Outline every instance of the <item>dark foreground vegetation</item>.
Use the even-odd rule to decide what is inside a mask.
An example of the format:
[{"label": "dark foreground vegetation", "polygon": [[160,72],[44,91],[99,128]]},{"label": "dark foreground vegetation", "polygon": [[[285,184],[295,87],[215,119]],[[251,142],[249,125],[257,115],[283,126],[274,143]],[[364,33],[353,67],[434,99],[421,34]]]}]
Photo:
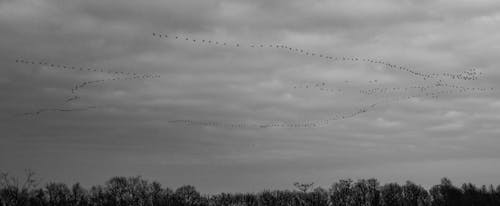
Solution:
[{"label": "dark foreground vegetation", "polygon": [[0,205],[25,205],[36,206],[40,205],[63,206],[104,206],[127,205],[150,206],[157,205],[182,206],[296,206],[423,206],[500,206],[500,187],[487,186],[478,187],[469,183],[456,188],[449,179],[443,178],[440,184],[434,186],[428,191],[422,187],[409,181],[402,185],[395,183],[380,185],[376,179],[363,179],[355,181],[348,179],[340,180],[332,184],[330,188],[326,189],[319,187],[313,189],[313,184],[305,184],[295,183],[296,190],[266,190],[256,193],[224,193],[212,195],[202,195],[192,186],[183,186],[174,190],[163,187],[158,182],[150,182],[139,177],[115,177],[108,180],[105,184],[84,188],[79,184],[67,185],[63,183],[50,183],[39,186],[32,173],[28,172],[26,177],[22,179],[15,178],[3,173],[0,178]]}]

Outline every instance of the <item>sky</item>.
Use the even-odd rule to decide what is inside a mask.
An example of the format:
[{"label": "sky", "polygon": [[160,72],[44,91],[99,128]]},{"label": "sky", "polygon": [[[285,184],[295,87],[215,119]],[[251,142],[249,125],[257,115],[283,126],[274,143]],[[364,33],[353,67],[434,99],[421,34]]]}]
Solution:
[{"label": "sky", "polygon": [[191,184],[204,193],[229,192],[254,192],[266,189],[292,189],[293,182],[311,182],[326,188],[341,178],[377,178],[381,183],[412,181],[427,187],[437,184],[442,177],[448,177],[455,183],[500,184],[500,128],[500,75],[498,54],[500,49],[500,2],[493,0],[381,0],[377,1],[343,0],[328,1],[274,0],[203,0],[152,0],[146,1],[124,0],[0,0],[0,170],[21,177],[25,169],[32,169],[43,182],[81,183],[86,186],[101,184],[113,176],[141,176],[171,188]]}]

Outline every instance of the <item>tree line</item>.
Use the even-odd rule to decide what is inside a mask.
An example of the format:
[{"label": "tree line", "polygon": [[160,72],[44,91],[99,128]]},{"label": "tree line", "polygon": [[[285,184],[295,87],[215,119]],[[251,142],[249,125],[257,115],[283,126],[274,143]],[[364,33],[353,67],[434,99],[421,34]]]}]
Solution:
[{"label": "tree line", "polygon": [[224,193],[209,195],[201,195],[194,186],[186,185],[173,190],[167,187],[162,187],[160,183],[143,179],[139,176],[133,177],[113,177],[101,185],[96,185],[89,188],[84,188],[78,183],[68,185],[63,183],[51,182],[43,185],[39,185],[32,172],[28,172],[25,178],[21,179],[10,176],[6,173],[2,173],[0,177],[0,206],[18,205],[27,206],[125,206],[133,205],[142,206],[353,206],[489,206],[500,206],[500,185],[494,189],[493,185],[478,187],[470,183],[465,183],[460,187],[454,186],[449,179],[443,178],[439,184],[433,186],[428,190],[410,181],[402,185],[395,183],[389,183],[382,185],[375,179],[360,179],[356,181],[349,179],[342,179],[334,183],[327,189],[320,187],[313,188],[313,183],[293,183],[297,190],[266,190],[255,193]]}]

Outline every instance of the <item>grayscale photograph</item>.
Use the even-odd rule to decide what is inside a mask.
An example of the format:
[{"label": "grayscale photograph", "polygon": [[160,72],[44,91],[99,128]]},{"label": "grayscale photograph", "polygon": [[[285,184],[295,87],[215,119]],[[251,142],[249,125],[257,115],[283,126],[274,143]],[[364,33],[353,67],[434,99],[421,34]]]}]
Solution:
[{"label": "grayscale photograph", "polygon": [[499,206],[500,200],[500,0],[134,0],[0,0],[0,206],[274,206]]}]

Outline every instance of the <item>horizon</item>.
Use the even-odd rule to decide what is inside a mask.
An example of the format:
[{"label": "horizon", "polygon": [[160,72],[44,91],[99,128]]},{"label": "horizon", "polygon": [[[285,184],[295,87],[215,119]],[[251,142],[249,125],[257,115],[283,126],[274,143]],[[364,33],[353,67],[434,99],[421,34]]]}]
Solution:
[{"label": "horizon", "polygon": [[46,181],[37,176],[36,172],[29,170],[25,170],[25,176],[16,176],[0,171],[4,175],[10,179],[3,182],[3,186],[14,183],[24,183],[28,179],[33,180],[29,184],[31,189],[47,189],[47,186],[53,184],[64,184],[69,188],[74,185],[78,185],[88,190],[94,187],[107,187],[112,180],[124,178],[125,179],[136,179],[144,181],[149,185],[155,183],[159,183],[162,188],[174,191],[182,187],[191,186],[202,195],[206,195],[210,196],[224,193],[231,194],[257,194],[266,191],[280,191],[303,192],[314,192],[314,190],[320,188],[327,191],[331,190],[334,185],[339,183],[342,181],[350,181],[353,185],[358,182],[371,180],[375,180],[378,186],[378,189],[391,184],[396,184],[400,186],[411,184],[418,186],[428,191],[435,187],[443,184],[443,180],[459,190],[464,189],[464,185],[469,186],[471,185],[478,189],[485,187],[491,192],[498,192],[500,185],[488,184],[490,185],[480,185],[469,182],[456,182],[446,177],[441,178],[440,181],[428,186],[427,187],[416,182],[409,180],[402,182],[381,182],[376,178],[362,178],[358,179],[346,178],[341,178],[334,181],[325,186],[313,182],[303,183],[305,182],[295,182],[291,184],[291,187],[283,188],[264,188],[254,191],[226,191],[208,192],[200,191],[195,185],[185,184],[174,187],[162,184],[162,183],[152,179],[145,178],[139,175],[133,176],[116,176],[108,178],[105,182],[89,185],[85,185],[78,182],[68,182]]}]

